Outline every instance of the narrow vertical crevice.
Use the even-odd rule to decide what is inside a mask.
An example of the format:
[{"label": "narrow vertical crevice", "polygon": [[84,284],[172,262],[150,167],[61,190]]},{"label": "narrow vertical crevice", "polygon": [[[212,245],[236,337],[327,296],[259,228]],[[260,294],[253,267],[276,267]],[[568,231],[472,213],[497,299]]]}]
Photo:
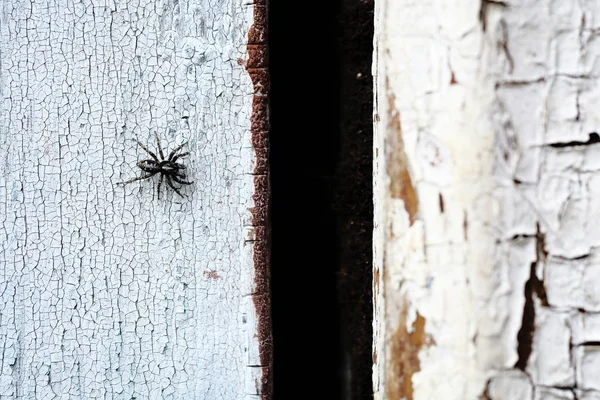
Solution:
[{"label": "narrow vertical crevice", "polygon": [[335,208],[337,217],[339,256],[338,295],[341,323],[341,342],[345,375],[341,381],[343,399],[360,400],[372,398],[372,245],[373,219],[372,159],[373,151],[373,81],[371,73],[373,46],[374,0],[342,0],[340,4],[338,23],[338,68],[340,79],[340,152],[335,178]]},{"label": "narrow vertical crevice", "polygon": [[524,310],[523,311],[522,324],[517,336],[518,344],[518,360],[515,365],[515,368],[525,371],[532,349],[533,338],[535,326],[535,308],[533,296],[534,292],[535,269],[536,264],[535,262],[530,264],[530,279],[526,282],[524,290],[525,300]]},{"label": "narrow vertical crevice", "polygon": [[371,70],[373,33],[373,0],[340,1],[310,6],[294,6],[288,3],[271,1],[269,5],[270,108],[270,167],[272,202],[271,215],[271,285],[272,294],[274,399],[314,398],[316,393],[327,393],[327,399],[372,399],[371,365],[372,331],[372,234],[373,224],[372,195],[372,121],[373,99]]},{"label": "narrow vertical crevice", "polygon": [[536,260],[530,264],[530,278],[526,283],[524,289],[525,302],[522,320],[522,324],[517,336],[518,344],[518,360],[515,365],[515,367],[525,372],[532,350],[534,333],[535,331],[535,303],[534,296],[538,300],[540,305],[545,307],[549,306],[545,289],[544,281],[540,280],[536,273],[537,266],[540,263],[545,265],[548,254],[546,248],[545,239],[545,235],[541,230],[539,223],[537,223],[537,230],[535,238],[536,242]]},{"label": "narrow vertical crevice", "polygon": [[337,61],[336,17],[339,11],[335,2],[324,2],[318,6],[277,1],[271,1],[269,5],[269,44],[271,85],[270,98],[270,166],[272,199],[271,218],[271,276],[273,335],[273,395],[275,400],[320,397],[319,392],[330,399],[341,399],[340,382],[342,372],[340,346],[340,326],[336,287],[338,265],[337,226],[336,215],[332,207],[333,183],[339,152],[339,126],[340,88]]}]

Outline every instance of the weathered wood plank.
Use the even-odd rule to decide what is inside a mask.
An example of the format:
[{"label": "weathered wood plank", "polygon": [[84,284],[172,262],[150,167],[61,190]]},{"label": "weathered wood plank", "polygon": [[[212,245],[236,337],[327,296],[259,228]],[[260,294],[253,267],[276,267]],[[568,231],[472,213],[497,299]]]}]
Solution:
[{"label": "weathered wood plank", "polygon": [[[131,1],[7,0],[0,2],[0,148],[3,162],[0,177],[1,260],[0,391],[1,398],[96,398],[249,399],[269,397],[270,329],[268,310],[268,177],[266,167],[266,98],[268,83],[264,59],[266,34],[265,4],[238,1]],[[116,183],[142,174],[135,161],[149,157],[135,143],[136,139],[155,150],[155,133],[169,151],[188,141],[187,176],[195,184],[182,188],[182,198],[163,182],[160,200],[156,194],[157,177],[121,186]]]},{"label": "weathered wood plank", "polygon": [[600,394],[599,326],[595,322],[600,303],[598,284],[600,232],[595,204],[600,201],[598,157],[600,150],[598,128],[597,22],[600,10],[598,2],[525,1],[378,1],[376,28],[376,54],[375,223],[375,399],[556,399],[597,398]]}]

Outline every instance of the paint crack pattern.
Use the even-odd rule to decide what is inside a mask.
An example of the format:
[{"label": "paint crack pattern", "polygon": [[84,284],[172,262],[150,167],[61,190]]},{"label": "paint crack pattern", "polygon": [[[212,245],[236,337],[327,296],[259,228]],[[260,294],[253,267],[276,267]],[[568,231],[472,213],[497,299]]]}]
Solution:
[{"label": "paint crack pattern", "polygon": [[[3,167],[0,176],[0,296],[0,399],[255,399],[256,388],[246,366],[259,364],[255,311],[250,294],[254,292],[252,243],[247,243],[244,227],[252,225],[255,155],[250,134],[253,86],[245,66],[249,28],[253,22],[253,5],[235,0],[113,0],[74,1],[70,0],[1,0],[0,5],[0,146]],[[140,171],[134,166],[141,156],[135,141],[153,143],[156,134],[166,143],[188,143],[187,173],[196,183],[181,189],[186,198],[165,190],[159,199],[156,195],[156,179],[117,186]]]},{"label": "paint crack pattern", "polygon": [[600,43],[600,3],[592,1],[452,1],[383,1],[376,5],[376,86],[374,287],[375,311],[374,376],[375,398],[416,400],[438,398],[458,400],[470,399],[600,400],[600,164],[600,92],[598,87]]},{"label": "paint crack pattern", "polygon": [[[565,3],[545,1],[540,4],[515,4],[511,2],[487,9],[487,41],[497,43],[491,56],[498,68],[494,73],[495,89],[494,125],[497,141],[496,153],[497,171],[504,197],[515,202],[502,204],[506,223],[501,229],[510,238],[503,247],[507,257],[499,265],[504,273],[517,278],[515,294],[522,297],[520,310],[513,308],[514,315],[523,315],[519,330],[513,341],[518,356],[513,369],[499,373],[489,380],[486,391],[490,399],[501,398],[509,393],[511,398],[534,399],[600,399],[600,351],[596,344],[600,339],[600,254],[597,249],[600,242],[598,203],[600,199],[600,146],[597,132],[600,128],[597,112],[600,102],[595,78],[599,71],[595,61],[599,42],[594,18],[600,9],[590,3]],[[503,365],[498,363],[494,368],[507,368],[508,357]],[[523,24],[519,22],[529,18],[536,23]]]}]

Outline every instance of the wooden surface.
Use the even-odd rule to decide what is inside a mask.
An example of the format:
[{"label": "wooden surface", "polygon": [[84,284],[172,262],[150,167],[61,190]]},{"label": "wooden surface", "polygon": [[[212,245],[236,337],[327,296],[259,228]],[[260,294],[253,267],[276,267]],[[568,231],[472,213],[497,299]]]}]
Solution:
[{"label": "wooden surface", "polygon": [[376,8],[375,223],[375,399],[435,399],[600,399],[600,327],[597,323],[600,308],[598,203],[600,198],[599,96],[597,55],[599,2],[436,1],[425,2],[381,0]]},{"label": "wooden surface", "polygon": [[[0,151],[3,163],[0,178],[0,262],[2,266],[0,280],[0,397],[8,399],[255,399],[268,397],[270,343],[269,336],[266,249],[268,183],[266,168],[266,142],[257,140],[266,136],[266,78],[252,81],[249,67],[264,73],[264,20],[254,27],[258,6],[235,0],[217,1],[6,1],[0,2]],[[148,157],[136,144],[137,139],[154,151],[156,133],[169,151],[188,141],[187,176],[194,184],[184,188],[181,198],[163,183],[160,200],[156,194],[157,178],[117,187],[117,182],[142,175],[135,162]],[[262,96],[263,109],[257,112],[256,98]],[[248,54],[248,41],[259,54]]]}]

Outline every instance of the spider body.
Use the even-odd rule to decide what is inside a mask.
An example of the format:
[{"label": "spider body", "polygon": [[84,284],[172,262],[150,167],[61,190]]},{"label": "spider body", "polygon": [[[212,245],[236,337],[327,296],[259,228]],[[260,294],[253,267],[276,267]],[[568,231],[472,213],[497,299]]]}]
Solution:
[{"label": "spider body", "polygon": [[168,161],[163,161],[159,163],[150,159],[140,161],[136,164],[142,171],[150,173],[161,173],[159,172],[167,173],[171,173],[177,171],[186,167],[181,164],[175,163]]},{"label": "spider body", "polygon": [[184,196],[173,183],[174,182],[184,185],[191,185],[193,182],[186,181],[187,177],[183,170],[187,167],[177,160],[190,154],[188,152],[178,153],[187,143],[182,144],[170,153],[168,157],[165,157],[158,136],[156,136],[157,146],[159,152],[160,158],[146,147],[141,142],[137,141],[138,145],[153,158],[139,161],[136,164],[146,175],[126,181],[118,183],[123,185],[140,180],[148,179],[159,173],[160,177],[157,190],[160,199],[160,189],[164,178],[167,183],[176,193],[182,197]]}]

